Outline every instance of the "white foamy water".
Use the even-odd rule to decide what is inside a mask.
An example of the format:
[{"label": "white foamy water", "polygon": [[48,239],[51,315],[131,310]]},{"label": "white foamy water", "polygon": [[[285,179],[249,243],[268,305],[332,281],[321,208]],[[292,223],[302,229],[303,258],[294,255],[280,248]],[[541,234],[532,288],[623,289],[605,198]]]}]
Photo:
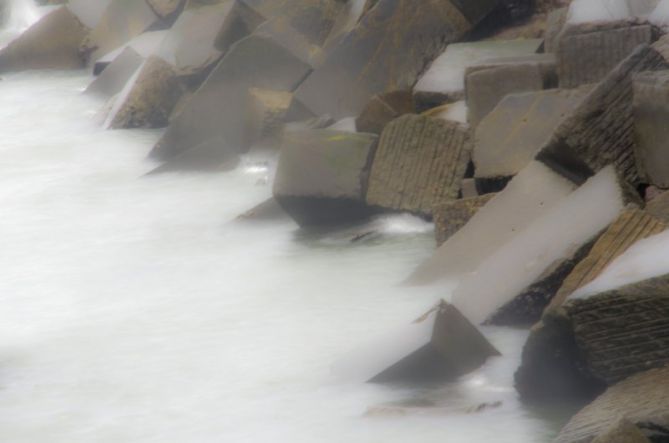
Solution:
[{"label": "white foamy water", "polygon": [[[84,74],[28,73],[4,76],[0,91],[0,441],[13,443],[196,442],[351,443],[548,442],[555,429],[519,405],[511,383],[525,332],[491,329],[484,331],[505,355],[460,381],[427,390],[359,384],[334,378],[330,365],[366,340],[414,320],[441,295],[436,288],[422,293],[395,285],[434,250],[431,230],[424,222],[405,216],[380,218],[363,226],[326,234],[299,230],[292,222],[254,223],[231,221],[240,213],[269,196],[270,188],[265,177],[273,159],[248,158],[236,171],[225,174],[175,174],[141,177],[156,165],[144,158],[160,134],[156,131],[102,131],[95,122],[101,104],[79,94],[90,80]],[[430,409],[411,409],[406,416],[363,417],[369,407],[418,399],[436,405]],[[503,401],[502,406],[475,415],[464,412],[479,403]],[[377,234],[351,243],[350,238],[360,229]]]}]

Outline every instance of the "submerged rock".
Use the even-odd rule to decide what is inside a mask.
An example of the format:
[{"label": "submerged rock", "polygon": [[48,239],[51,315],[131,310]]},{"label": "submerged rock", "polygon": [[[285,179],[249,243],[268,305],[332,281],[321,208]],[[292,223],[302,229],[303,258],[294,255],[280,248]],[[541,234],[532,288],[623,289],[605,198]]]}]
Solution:
[{"label": "submerged rock", "polygon": [[377,139],[374,134],[360,134],[328,130],[306,130],[295,132],[285,132],[273,189],[274,197],[291,217],[301,226],[330,225],[358,220],[372,214],[364,199],[370,158]]},{"label": "submerged rock", "polygon": [[610,388],[582,410],[564,427],[554,443],[642,443],[652,441],[665,441],[669,434],[669,416],[666,412],[669,408],[669,369],[665,368],[640,373]]},{"label": "submerged rock", "polygon": [[67,7],[60,7],[45,16],[5,47],[0,50],[0,72],[19,71],[34,69],[79,69],[84,66],[84,62],[79,53],[79,46],[85,37],[88,30]]},{"label": "submerged rock", "polygon": [[387,209],[405,211],[430,216],[435,203],[454,200],[459,197],[462,182],[471,158],[472,143],[469,130],[463,125],[453,122],[416,115],[405,115],[388,124],[383,131],[372,165],[366,199],[369,205]]}]

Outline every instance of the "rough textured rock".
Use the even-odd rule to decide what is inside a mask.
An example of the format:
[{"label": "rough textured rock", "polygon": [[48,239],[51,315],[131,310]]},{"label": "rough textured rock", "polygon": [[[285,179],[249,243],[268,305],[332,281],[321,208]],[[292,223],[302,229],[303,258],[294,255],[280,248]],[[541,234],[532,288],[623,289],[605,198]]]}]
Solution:
[{"label": "rough textured rock", "polygon": [[380,95],[374,96],[356,119],[356,128],[358,132],[365,132],[380,135],[387,124],[393,120],[405,114],[411,114],[416,112],[416,106],[413,95],[410,91],[393,91]]},{"label": "rough textured rock", "polygon": [[405,115],[388,124],[383,132],[372,164],[367,195],[367,201],[370,205],[388,209],[407,211],[418,214],[431,215],[433,205],[438,202],[458,199],[460,193],[462,180],[466,173],[471,157],[472,144],[470,133],[467,128],[457,123],[415,115]]},{"label": "rough textured rock", "polygon": [[588,255],[596,241],[594,239],[578,247],[573,248],[573,252],[565,259],[557,261],[547,268],[537,280],[526,288],[511,301],[498,310],[486,320],[485,324],[500,326],[524,326],[528,327],[539,321],[545,309],[552,301],[565,280],[582,260]]},{"label": "rough textured rock", "polygon": [[555,309],[564,303],[573,292],[591,282],[614,260],[621,255],[631,246],[638,241],[664,231],[668,227],[665,223],[646,212],[642,210],[632,208],[624,211],[616,221],[612,223],[594,245],[587,256],[575,267],[560,287],[548,308]]},{"label": "rough textured rock", "polygon": [[532,56],[489,60],[468,68],[465,75],[465,89],[468,114],[468,123],[475,128],[485,116],[489,114],[502,99],[509,94],[542,90],[557,86],[557,78],[555,69],[555,56],[551,54],[538,54]]},{"label": "rough textured rock", "polygon": [[669,188],[669,128],[666,123],[669,116],[669,71],[660,71],[637,74],[634,78],[634,122],[636,141],[636,160],[640,175],[645,182],[653,184],[661,188]]},{"label": "rough textured rock", "polygon": [[85,37],[88,30],[68,8],[61,7],[48,14],[0,51],[0,72],[29,70],[30,69],[79,69],[83,67],[84,63],[78,52],[79,46]]},{"label": "rough textured rock", "polygon": [[643,44],[650,44],[653,40],[653,33],[650,25],[639,25],[633,26],[626,22],[617,27],[612,27],[609,23],[604,30],[590,24],[568,28],[560,38],[557,54],[558,58],[558,70],[561,88],[572,88],[583,84],[599,82],[620,62],[631,54],[634,49]]},{"label": "rough textured rock", "polygon": [[311,70],[310,66],[287,49],[267,37],[251,36],[240,41],[231,48],[204,83],[184,107],[172,120],[170,126],[152,152],[153,156],[165,160],[211,139],[222,139],[226,141],[220,148],[236,153],[244,152],[249,146],[246,129],[248,90],[254,88],[289,92],[295,89]]},{"label": "rough textured rock", "polygon": [[[554,443],[588,443],[592,442],[603,443],[640,443],[649,441],[646,435],[653,441],[667,441],[669,422],[669,403],[669,369],[665,368],[640,373],[610,388],[570,420],[557,437]],[[598,438],[598,436],[607,433],[610,439]],[[624,432],[628,437],[627,439],[621,439]]]},{"label": "rough textured rock", "polygon": [[632,100],[632,76],[640,72],[667,69],[669,66],[664,55],[666,42],[664,38],[653,46],[641,46],[615,68],[587,95],[573,113],[563,121],[550,140],[540,151],[537,158],[552,168],[576,180],[595,172],[610,164],[614,164],[622,177],[632,184],[638,184],[639,178],[634,156],[634,138]]},{"label": "rough textured rock", "polygon": [[470,322],[453,306],[443,301],[414,323],[418,324],[423,323],[428,327],[424,342],[410,354],[378,374],[371,378],[370,382],[428,381],[452,379],[470,372],[483,365],[487,359],[500,354]]},{"label": "rough textured rock", "polygon": [[371,212],[365,203],[364,199],[369,162],[377,137],[371,134],[360,134],[328,130],[308,130],[296,132],[285,132],[273,189],[274,196],[288,214],[299,224],[303,226],[336,224],[356,220],[368,216]]},{"label": "rough textured rock", "polygon": [[297,99],[316,115],[331,114],[335,119],[359,114],[371,97],[384,92],[412,87],[427,64],[433,60],[443,49],[445,44],[459,39],[475,24],[494,8],[496,2],[492,0],[480,0],[470,3],[476,7],[462,11],[449,0],[426,0],[417,8],[413,0],[379,0],[375,6],[365,15],[354,29],[331,51],[321,67],[314,72],[297,91]]},{"label": "rough textured rock", "polygon": [[87,93],[99,94],[110,97],[120,92],[124,87],[133,75],[142,64],[144,60],[133,48],[128,47],[121,52],[89,86],[86,90]]},{"label": "rough textured rock", "polygon": [[461,199],[449,202],[435,204],[433,210],[433,217],[435,225],[435,234],[438,247],[451,237],[471,219],[478,211],[482,207],[490,201],[496,194],[487,194],[487,195]]},{"label": "rough textured rock", "polygon": [[651,443],[649,439],[645,436],[637,426],[625,419],[623,419],[609,429],[605,431],[592,441],[594,443]]},{"label": "rough textured rock", "polygon": [[525,346],[521,365],[516,375],[516,385],[522,397],[550,402],[553,396],[561,396],[569,392],[577,394],[580,388],[585,393],[594,394],[635,374],[651,369],[666,366],[669,362],[669,277],[663,276],[636,283],[581,299],[569,299],[560,309],[548,311],[544,317],[541,325],[534,330]]},{"label": "rough textured rock", "polygon": [[116,49],[144,32],[159,19],[150,7],[146,1],[128,0],[112,0],[109,4],[96,26],[86,38],[81,47],[81,51],[89,60],[94,61],[111,51]]},{"label": "rough textured rock", "polygon": [[109,127],[114,129],[127,128],[158,128],[167,126],[172,112],[185,90],[181,82],[174,71],[172,66],[159,57],[151,57],[144,63],[135,76],[118,98],[118,107],[112,111]]},{"label": "rough textured rock", "polygon": [[514,176],[532,160],[540,148],[548,142],[562,121],[573,111],[583,98],[585,91],[577,90],[549,90],[544,91],[507,95],[481,123],[475,130],[475,144],[473,160],[476,167],[475,174],[477,178],[490,178]]}]

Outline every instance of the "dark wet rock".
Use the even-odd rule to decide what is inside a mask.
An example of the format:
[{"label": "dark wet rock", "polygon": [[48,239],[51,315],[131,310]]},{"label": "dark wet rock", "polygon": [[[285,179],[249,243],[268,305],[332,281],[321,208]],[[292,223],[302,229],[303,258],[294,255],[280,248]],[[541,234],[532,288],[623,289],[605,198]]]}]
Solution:
[{"label": "dark wet rock", "polygon": [[470,372],[482,366],[491,357],[501,355],[487,340],[454,306],[442,301],[441,303],[415,322],[429,327],[426,331],[425,340],[419,347],[396,363],[382,371],[369,380],[374,383],[402,382],[411,381],[424,382],[453,379]]},{"label": "dark wet rock", "polygon": [[623,178],[633,185],[639,184],[639,177],[634,158],[634,124],[632,102],[632,77],[640,72],[668,69],[669,65],[664,55],[668,53],[666,44],[669,40],[664,38],[652,46],[645,45],[638,48],[603,79],[582,101],[579,105],[560,125],[549,142],[541,148],[536,158],[555,170],[575,180],[580,180],[613,163]]},{"label": "dark wet rock", "polygon": [[435,225],[435,233],[437,245],[440,246],[468,222],[478,211],[482,207],[490,201],[496,194],[487,194],[487,195],[461,199],[449,202],[435,204],[433,210],[433,217]]},{"label": "dark wet rock", "polygon": [[638,74],[634,78],[634,123],[636,139],[636,156],[639,172],[644,181],[662,188],[669,188],[669,129],[667,122],[669,115],[669,71],[658,71]]},{"label": "dark wet rock", "polygon": [[557,81],[555,56],[551,54],[537,54],[531,56],[494,59],[489,60],[468,68],[465,75],[465,89],[468,112],[468,121],[471,126],[476,127],[486,115],[490,113],[504,97],[510,94],[543,90],[557,86]]},{"label": "dark wet rock", "polygon": [[159,18],[153,11],[146,1],[124,0],[111,0],[97,24],[81,45],[81,51],[85,58],[94,62],[106,54],[120,47],[132,39],[148,30]]},{"label": "dark wet rock", "polygon": [[611,387],[571,419],[558,436],[554,443],[623,443],[664,442],[669,436],[669,369],[663,368],[640,373]]},{"label": "dark wet rock", "polygon": [[110,97],[120,92],[142,64],[144,60],[133,48],[129,47],[123,50],[88,87],[86,93],[98,94]]},{"label": "dark wet rock", "polygon": [[517,387],[523,397],[545,401],[551,401],[557,387],[563,392],[591,392],[587,386],[603,389],[638,373],[669,365],[669,277],[661,276],[583,298],[570,299],[559,309],[548,311],[539,327],[534,330],[525,346],[521,366],[516,375]]},{"label": "dark wet rock", "polygon": [[149,58],[140,68],[134,79],[130,81],[129,88],[117,98],[117,103],[114,108],[110,120],[109,127],[114,129],[129,128],[158,128],[167,126],[172,112],[185,90],[184,86],[174,71],[173,67],[162,59],[154,56]]},{"label": "dark wet rock", "polygon": [[364,200],[369,163],[370,158],[377,139],[375,135],[326,130],[307,130],[285,133],[274,184],[274,196],[288,214],[301,226],[330,225],[354,221],[369,216],[372,212],[366,205]]},{"label": "dark wet rock", "polygon": [[434,203],[458,199],[462,184],[471,158],[472,143],[469,130],[461,124],[417,115],[405,115],[388,124],[383,131],[372,165],[366,199],[369,205],[387,209],[411,212],[417,214],[431,216]]},{"label": "dark wet rock", "polygon": [[221,139],[226,142],[220,145],[221,149],[234,153],[244,152],[251,146],[247,136],[247,117],[248,91],[252,88],[289,92],[294,90],[311,70],[309,64],[296,56],[288,49],[269,38],[252,35],[240,41],[231,48],[204,83],[173,119],[168,129],[151,153],[154,157],[165,160],[212,139]]},{"label": "dark wet rock", "polygon": [[411,114],[416,112],[416,106],[413,95],[410,91],[393,91],[380,95],[374,96],[356,119],[356,128],[358,132],[365,132],[380,135],[387,124],[393,120],[405,114]]},{"label": "dark wet rock", "polygon": [[480,20],[495,7],[496,0],[479,0],[467,2],[465,12],[448,0],[431,0],[423,2],[419,8],[412,0],[379,0],[375,6],[363,17],[356,27],[330,51],[326,60],[304,83],[297,91],[296,98],[316,115],[328,114],[337,119],[359,114],[372,96],[393,90],[406,89],[412,87],[425,67],[442,51],[447,43],[458,40]]},{"label": "dark wet rock", "polygon": [[189,171],[216,172],[220,172],[232,170],[236,168],[240,161],[240,157],[237,153],[231,152],[223,148],[225,141],[221,139],[207,139],[199,145],[193,148],[183,152],[151,171],[146,175],[151,175],[168,172]]},{"label": "dark wet rock", "polygon": [[84,66],[84,62],[79,53],[79,46],[85,37],[88,30],[68,8],[62,6],[46,15],[21,35],[0,51],[0,72],[19,71],[34,69],[79,69]]},{"label": "dark wet rock", "polygon": [[548,142],[560,124],[577,106],[583,98],[586,91],[578,90],[565,91],[560,89],[507,95],[476,128],[473,160],[476,166],[476,178],[492,178],[514,176],[532,160],[540,148]]},{"label": "dark wet rock", "polygon": [[642,210],[632,208],[623,212],[616,221],[612,223],[609,227],[597,241],[588,254],[581,262],[577,264],[562,284],[550,304],[549,309],[556,309],[563,304],[572,293],[589,283],[599,276],[604,269],[631,246],[638,241],[664,231],[668,227],[663,221]]}]

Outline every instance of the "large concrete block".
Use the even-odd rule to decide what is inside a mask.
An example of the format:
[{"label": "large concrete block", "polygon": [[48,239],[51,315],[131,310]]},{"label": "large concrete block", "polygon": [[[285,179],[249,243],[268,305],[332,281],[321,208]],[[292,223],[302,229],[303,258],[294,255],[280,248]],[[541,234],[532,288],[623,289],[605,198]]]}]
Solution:
[{"label": "large concrete block", "polygon": [[414,115],[405,115],[388,124],[382,133],[372,166],[366,200],[370,205],[387,209],[404,211],[431,216],[433,205],[439,202],[457,199],[471,158],[472,143],[469,130],[461,124],[433,118]]},{"label": "large concrete block", "polygon": [[0,72],[29,70],[30,69],[81,69],[85,64],[79,53],[79,46],[85,37],[88,30],[68,8],[60,7],[45,16],[8,45],[0,50]]},{"label": "large concrete block", "polygon": [[573,88],[588,83],[595,83],[607,76],[612,69],[631,54],[634,49],[643,44],[650,44],[654,39],[651,25],[632,25],[626,21],[617,26],[608,23],[602,27],[590,25],[573,26],[566,29],[560,38],[557,54],[558,60],[558,71],[561,88]]},{"label": "large concrete block", "polygon": [[505,96],[516,93],[538,91],[557,86],[557,79],[555,69],[555,56],[551,54],[538,54],[531,56],[488,60],[467,69],[465,76],[466,101],[468,110],[468,123],[475,128],[495,107]]},{"label": "large concrete block", "polygon": [[99,75],[124,51],[129,48],[133,50],[144,59],[154,55],[159,55],[159,50],[163,42],[168,35],[168,31],[161,30],[155,31],[145,32],[133,38],[126,43],[99,58],[93,65],[93,75]]},{"label": "large concrete block", "polygon": [[666,123],[669,116],[669,71],[659,71],[638,74],[634,79],[634,97],[633,101],[637,167],[642,178],[646,183],[650,183],[662,188],[669,188],[669,128]]},{"label": "large concrete block", "polygon": [[146,1],[128,0],[112,0],[107,7],[96,25],[83,43],[81,49],[88,59],[93,62],[111,51],[120,47],[132,39],[148,30],[148,28],[160,19],[153,11]]},{"label": "large concrete block", "polygon": [[144,61],[143,57],[130,47],[124,49],[86,89],[86,93],[97,94],[110,97],[120,92],[124,87],[133,75],[137,71]]},{"label": "large concrete block", "polygon": [[641,443],[653,441],[665,441],[668,435],[669,419],[667,412],[669,408],[669,369],[665,368],[641,373],[610,388],[572,418],[556,438],[555,443]]},{"label": "large concrete block", "polygon": [[371,10],[363,16],[357,26],[330,51],[323,65],[312,74],[299,89],[296,96],[299,101],[317,115],[329,114],[335,118],[341,118],[358,115],[372,96],[392,90],[407,89],[412,87],[425,67],[442,51],[445,45],[460,38],[496,6],[496,0],[476,0],[481,15],[468,18],[449,0],[426,0],[418,8],[413,0],[379,0]]},{"label": "large concrete block", "polygon": [[667,228],[666,224],[645,211],[637,209],[628,209],[621,214],[616,221],[612,223],[595,244],[587,256],[578,264],[564,281],[547,309],[556,309],[564,303],[575,291],[591,282],[600,275],[605,268],[634,244],[640,240],[662,232]]},{"label": "large concrete block", "polygon": [[408,327],[401,329],[377,342],[362,348],[335,366],[335,372],[341,376],[358,381],[367,381],[379,383],[390,382],[430,382],[455,379],[480,367],[490,358],[501,355],[474,326],[454,306],[442,301]]},{"label": "large concrete block", "polygon": [[548,15],[546,23],[546,30],[544,36],[544,51],[547,53],[554,53],[558,51],[559,37],[567,20],[568,10],[567,6],[552,11]]},{"label": "large concrete block", "polygon": [[469,221],[478,211],[482,207],[490,201],[496,194],[486,194],[486,195],[460,199],[455,201],[438,203],[433,207],[433,217],[435,225],[435,233],[437,246],[441,246],[444,242],[454,235],[459,229],[466,225]]},{"label": "large concrete block", "polygon": [[253,87],[267,90],[291,92],[296,88],[311,70],[310,65],[296,56],[291,51],[268,38],[252,35],[240,41],[231,48],[204,83],[172,121],[169,127],[152,152],[153,156],[165,160],[211,139],[222,139],[227,141],[220,147],[236,153],[244,152],[249,146],[246,129],[248,90]]},{"label": "large concrete block", "polygon": [[361,132],[374,133],[380,135],[387,124],[393,120],[405,114],[411,114],[416,112],[416,105],[411,91],[392,91],[381,95],[374,96],[357,118],[355,122],[357,131]]},{"label": "large concrete block", "polygon": [[528,56],[537,52],[541,45],[541,39],[519,39],[517,40],[485,41],[450,44],[431,64],[429,68],[421,77],[415,86],[414,90],[420,102],[425,103],[438,104],[448,100],[464,98],[465,90],[465,75],[468,68],[491,58]]},{"label": "large concrete block", "polygon": [[439,248],[432,257],[424,262],[414,271],[407,282],[415,284],[429,284],[441,280],[449,280],[461,278],[465,274],[474,272],[485,259],[514,238],[535,220],[546,214],[556,205],[576,188],[575,184],[538,162],[532,162],[508,183],[505,189],[494,197],[472,217],[470,221]]},{"label": "large concrete block", "polygon": [[652,46],[641,46],[615,68],[588,94],[574,111],[560,125],[549,142],[537,153],[537,158],[556,170],[575,179],[579,180],[613,163],[623,178],[635,185],[640,181],[634,155],[634,122],[632,104],[633,93],[632,86],[632,78],[636,73],[669,68],[666,56],[668,52],[666,46],[667,39],[663,38]]},{"label": "large concrete block", "polygon": [[507,95],[477,127],[475,133],[475,144],[473,159],[475,166],[475,177],[480,178],[491,178],[513,176],[525,167],[535,156],[542,146],[547,144],[560,124],[577,106],[586,94],[583,90],[548,90],[544,91]]},{"label": "large concrete block", "polygon": [[295,132],[285,132],[273,189],[274,196],[288,214],[301,226],[327,225],[353,221],[365,217],[371,213],[364,200],[369,163],[378,136],[371,134],[360,134],[328,130],[310,130]]},{"label": "large concrete block", "polygon": [[172,111],[184,93],[185,88],[171,65],[160,58],[153,56],[146,60],[129,81],[117,98],[109,117],[107,126],[112,129],[147,128],[159,128],[167,126]]},{"label": "large concrete block", "polygon": [[[613,166],[603,170],[557,204],[541,217],[535,220],[512,239],[482,261],[475,271],[464,278],[453,293],[453,303],[467,318],[476,323],[485,322],[500,309],[518,297],[528,287],[544,276],[545,272],[557,263],[572,259],[576,251],[591,241],[617,217],[627,204],[627,192],[625,183],[620,183]],[[539,316],[550,299],[540,299],[535,299],[544,303],[536,312]]]}]

